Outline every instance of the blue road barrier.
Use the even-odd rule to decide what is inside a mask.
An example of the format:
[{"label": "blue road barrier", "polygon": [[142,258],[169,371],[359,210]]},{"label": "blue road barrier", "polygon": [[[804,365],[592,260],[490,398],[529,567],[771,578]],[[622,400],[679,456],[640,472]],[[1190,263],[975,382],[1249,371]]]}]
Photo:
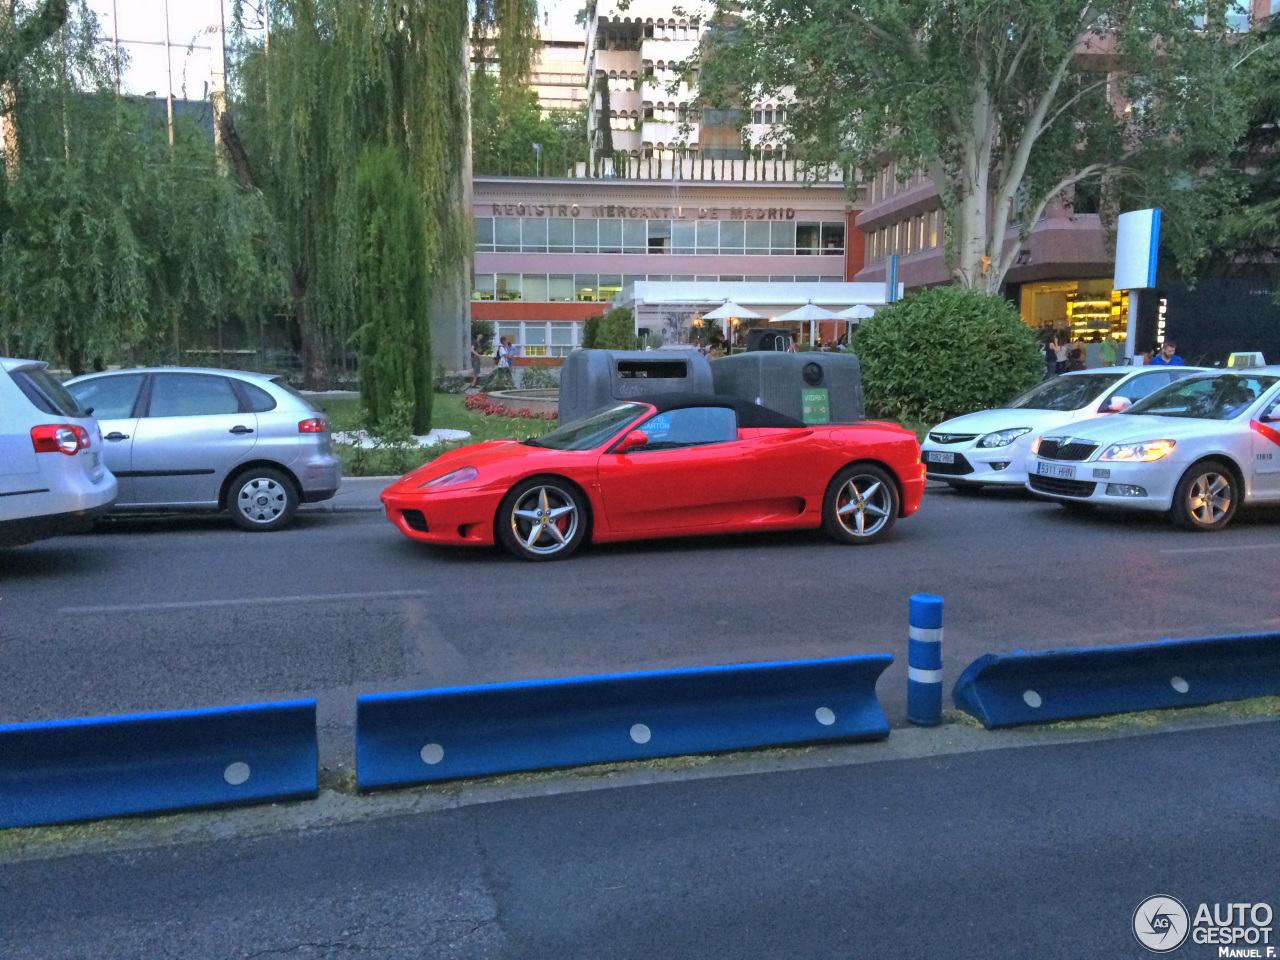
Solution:
[{"label": "blue road barrier", "polygon": [[1280,632],[1110,646],[982,656],[966,667],[953,689],[954,704],[989,727],[995,727],[1124,712],[1204,704],[1280,694]]},{"label": "blue road barrier", "polygon": [[890,654],[696,668],[507,683],[359,696],[357,703],[357,782],[360,790],[459,777],[843,738],[879,739],[890,733],[875,693],[877,679],[893,660]]},{"label": "blue road barrier", "polygon": [[932,726],[940,724],[942,717],[942,681],[943,598],[930,594],[915,594],[909,600],[908,688],[907,717],[909,722],[919,725]]},{"label": "blue road barrier", "polygon": [[30,826],[184,808],[266,801],[316,795],[318,756],[315,701],[311,699],[218,708],[0,725],[0,827]]}]

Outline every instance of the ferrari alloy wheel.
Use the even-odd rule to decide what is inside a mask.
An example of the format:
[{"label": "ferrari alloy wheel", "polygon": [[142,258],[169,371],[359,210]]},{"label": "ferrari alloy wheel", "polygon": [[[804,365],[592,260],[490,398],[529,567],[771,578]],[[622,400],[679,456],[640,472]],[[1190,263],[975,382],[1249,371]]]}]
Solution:
[{"label": "ferrari alloy wheel", "polygon": [[1193,466],[1180,480],[1174,495],[1173,510],[1175,521],[1184,528],[1200,531],[1214,531],[1224,529],[1232,519],[1238,502],[1237,485],[1231,472],[1221,463],[1210,461]]},{"label": "ferrari alloy wheel", "polygon": [[893,527],[899,512],[899,495],[895,481],[885,469],[871,464],[855,464],[840,471],[828,486],[823,505],[823,525],[828,535],[839,542],[855,544],[872,543],[884,538]]},{"label": "ferrari alloy wheel", "polygon": [[241,528],[256,532],[275,531],[289,523],[297,509],[299,498],[292,482],[280,472],[269,468],[249,468],[232,481],[226,500],[233,519]]},{"label": "ferrari alloy wheel", "polygon": [[585,536],[586,526],[586,508],[581,495],[569,484],[557,478],[531,478],[514,487],[501,502],[497,521],[499,536],[504,546],[517,557],[527,560],[548,560],[566,558],[576,550]]}]

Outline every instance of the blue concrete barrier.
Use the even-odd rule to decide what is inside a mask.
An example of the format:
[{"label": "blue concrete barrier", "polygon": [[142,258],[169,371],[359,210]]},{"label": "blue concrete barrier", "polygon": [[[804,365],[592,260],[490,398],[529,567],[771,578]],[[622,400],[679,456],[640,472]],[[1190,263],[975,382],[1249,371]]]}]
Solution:
[{"label": "blue concrete barrier", "polygon": [[1124,712],[1204,704],[1280,694],[1280,632],[1074,649],[982,656],[965,668],[953,690],[954,704],[989,728]]},{"label": "blue concrete barrier", "polygon": [[363,789],[486,774],[844,738],[885,738],[890,731],[874,691],[878,677],[892,663],[892,654],[590,676],[359,696],[357,703],[357,783]]},{"label": "blue concrete barrier", "polygon": [[907,720],[915,725],[930,726],[940,725],[942,718],[942,687],[943,598],[930,594],[914,594],[909,601],[908,683]]},{"label": "blue concrete barrier", "polygon": [[0,827],[30,826],[184,808],[266,801],[317,794],[317,746],[315,700],[300,700],[230,707],[43,722],[0,725]]}]

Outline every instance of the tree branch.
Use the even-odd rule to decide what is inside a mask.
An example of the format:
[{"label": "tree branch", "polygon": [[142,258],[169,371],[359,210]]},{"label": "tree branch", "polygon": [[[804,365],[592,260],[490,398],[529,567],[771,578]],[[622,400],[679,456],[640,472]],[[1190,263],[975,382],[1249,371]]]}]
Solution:
[{"label": "tree branch", "polygon": [[[1043,194],[1029,217],[1022,223],[1026,230],[1026,235],[1021,228],[1019,234],[1019,242],[1011,245],[1007,251],[1002,251],[999,264],[998,282],[1002,283],[1017,256],[1021,242],[1029,234],[1031,225],[1037,222],[1050,202],[1068,188],[1095,174],[1102,174],[1113,167],[1106,164],[1096,163],[1085,167],[1074,173],[1064,177],[1050,189]],[[1003,246],[1004,236],[1002,231],[1001,243]]]},{"label": "tree branch", "polygon": [[257,189],[257,185],[253,176],[248,156],[235,128],[232,116],[228,109],[223,109],[217,119],[221,139],[235,167],[238,182],[245,189]]},{"label": "tree branch", "polygon": [[37,48],[56,33],[65,24],[68,14],[68,0],[44,0],[38,10],[17,26],[13,42],[0,52],[0,84],[7,84],[13,81],[22,62]]}]

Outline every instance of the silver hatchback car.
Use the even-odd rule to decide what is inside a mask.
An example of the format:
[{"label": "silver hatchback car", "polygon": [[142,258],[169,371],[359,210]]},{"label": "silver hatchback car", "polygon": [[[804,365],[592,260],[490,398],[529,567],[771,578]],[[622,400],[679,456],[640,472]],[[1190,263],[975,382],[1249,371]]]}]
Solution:
[{"label": "silver hatchback car", "polygon": [[342,479],[339,459],[332,449],[328,418],[282,380],[267,374],[199,368],[160,368],[116,371],[86,375],[67,381],[65,387],[84,409],[91,409],[102,430],[104,463],[119,481],[116,511],[189,510],[229,510],[237,525],[252,531],[272,531],[289,523],[299,504],[333,498]]}]

